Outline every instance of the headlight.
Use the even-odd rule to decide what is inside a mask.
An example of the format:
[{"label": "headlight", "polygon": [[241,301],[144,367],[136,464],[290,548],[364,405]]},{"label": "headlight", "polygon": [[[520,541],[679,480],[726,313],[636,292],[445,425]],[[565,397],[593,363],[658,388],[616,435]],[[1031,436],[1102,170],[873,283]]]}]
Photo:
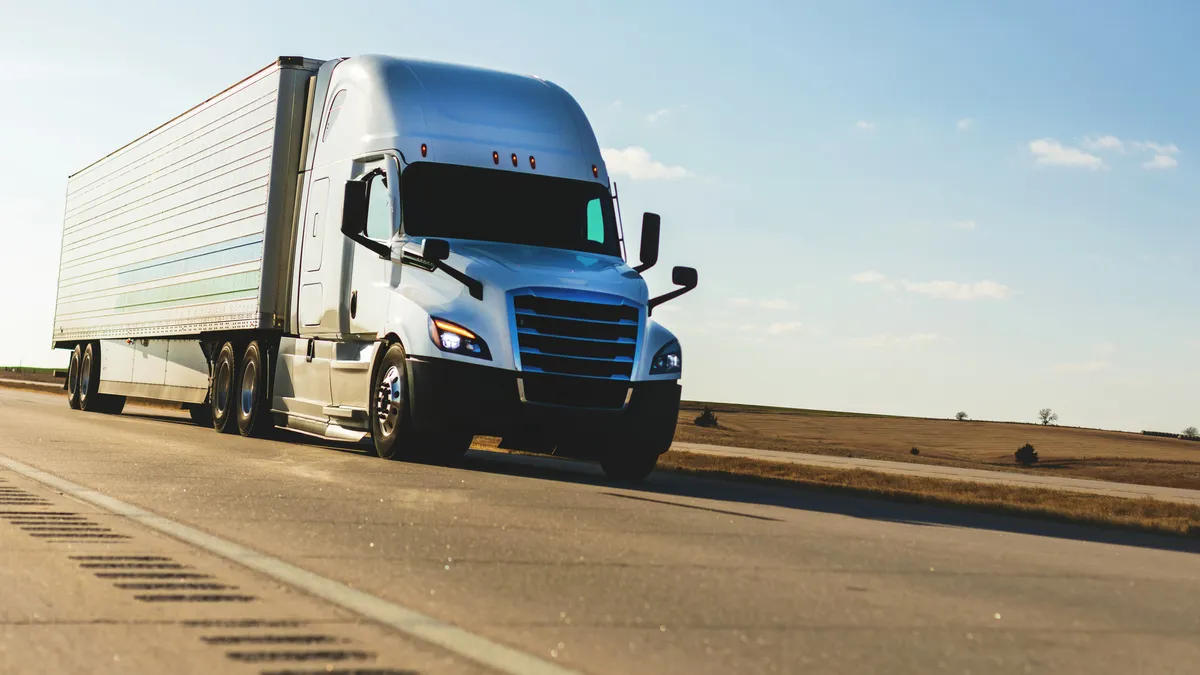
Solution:
[{"label": "headlight", "polygon": [[650,375],[657,375],[677,373],[681,373],[682,367],[682,357],[680,345],[678,341],[672,341],[660,349],[656,354],[651,364],[650,371]]},{"label": "headlight", "polygon": [[485,342],[471,331],[457,324],[439,318],[431,317],[429,323],[431,339],[440,350],[447,352],[490,360],[490,352]]}]

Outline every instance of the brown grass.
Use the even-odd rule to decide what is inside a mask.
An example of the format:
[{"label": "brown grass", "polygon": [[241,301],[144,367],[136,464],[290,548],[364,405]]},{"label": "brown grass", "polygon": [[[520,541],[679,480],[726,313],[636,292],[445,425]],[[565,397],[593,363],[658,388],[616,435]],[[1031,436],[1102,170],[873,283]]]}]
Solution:
[{"label": "brown grass", "polygon": [[890,474],[860,469],[827,468],[742,458],[719,457],[671,450],[660,458],[658,468],[685,474],[725,478],[792,487],[799,486],[905,502],[957,507],[996,513],[1173,535],[1200,536],[1200,506],[1149,499],[1135,499],[1014,486],[998,485]]},{"label": "brown grass", "polygon": [[[942,420],[800,410],[710,403],[719,417],[720,429],[704,428],[692,424],[704,404],[685,401],[680,412],[675,440],[719,445],[1009,471],[1195,489],[1200,489],[1200,443],[1122,432],[1016,423]],[[1014,464],[1013,452],[1026,442],[1035,446],[1042,461],[1030,470]],[[919,448],[920,455],[909,454],[913,446]]]}]

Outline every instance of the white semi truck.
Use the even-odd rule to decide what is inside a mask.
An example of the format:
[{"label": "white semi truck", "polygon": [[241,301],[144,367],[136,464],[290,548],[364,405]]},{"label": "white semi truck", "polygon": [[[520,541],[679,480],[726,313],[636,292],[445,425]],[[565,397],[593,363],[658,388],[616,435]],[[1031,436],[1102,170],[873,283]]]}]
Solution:
[{"label": "white semi truck", "polygon": [[592,126],[571,94],[540,78],[417,60],[368,55],[324,61],[286,56],[69,177],[52,343],[72,351],[66,387],[72,409],[118,414],[129,396],[181,402],[197,423],[252,437],[279,426],[336,439],[359,441],[369,434],[379,457],[450,461],[463,455],[476,434],[501,436],[502,447],[598,460],[611,478],[638,480],[648,475],[673,438],[680,398],[681,347],[674,335],[650,318],[654,307],[697,286],[695,269],[674,267],[675,290],[651,299],[641,273],[658,260],[659,216],[644,214],[639,265],[627,265],[617,204]]}]

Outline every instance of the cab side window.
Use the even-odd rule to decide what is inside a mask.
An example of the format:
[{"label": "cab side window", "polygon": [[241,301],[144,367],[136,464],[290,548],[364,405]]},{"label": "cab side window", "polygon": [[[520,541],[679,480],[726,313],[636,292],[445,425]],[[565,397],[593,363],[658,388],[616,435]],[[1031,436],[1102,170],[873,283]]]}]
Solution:
[{"label": "cab side window", "polygon": [[368,204],[366,236],[372,239],[383,241],[389,240],[392,235],[392,216],[389,192],[385,175],[377,173],[371,178],[368,189]]}]

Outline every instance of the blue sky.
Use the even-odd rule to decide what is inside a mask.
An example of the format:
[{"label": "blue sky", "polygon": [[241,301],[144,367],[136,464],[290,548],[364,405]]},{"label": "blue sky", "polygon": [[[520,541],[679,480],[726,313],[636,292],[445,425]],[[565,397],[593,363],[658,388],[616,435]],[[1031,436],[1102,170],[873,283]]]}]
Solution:
[{"label": "blue sky", "polygon": [[685,397],[701,399],[946,417],[961,409],[975,418],[1032,421],[1037,408],[1053,406],[1064,424],[1175,431],[1200,422],[1200,283],[1197,175],[1200,96],[1194,41],[1200,7],[1187,2],[936,2],[738,3],[712,9],[658,2],[415,3],[211,2],[182,7],[146,2],[37,4],[0,0],[0,56],[9,74],[0,119],[0,221],[12,246],[0,247],[0,275],[12,328],[0,334],[0,363],[63,364],[66,356],[48,350],[66,176],[283,54],[327,57],[376,52],[475,64],[543,76],[572,91],[590,117],[619,188],[630,240],[643,209],[663,214],[662,263],[650,273],[652,290],[667,291],[671,264],[698,267],[701,288],[662,308],[661,319],[682,337],[685,353]]}]

